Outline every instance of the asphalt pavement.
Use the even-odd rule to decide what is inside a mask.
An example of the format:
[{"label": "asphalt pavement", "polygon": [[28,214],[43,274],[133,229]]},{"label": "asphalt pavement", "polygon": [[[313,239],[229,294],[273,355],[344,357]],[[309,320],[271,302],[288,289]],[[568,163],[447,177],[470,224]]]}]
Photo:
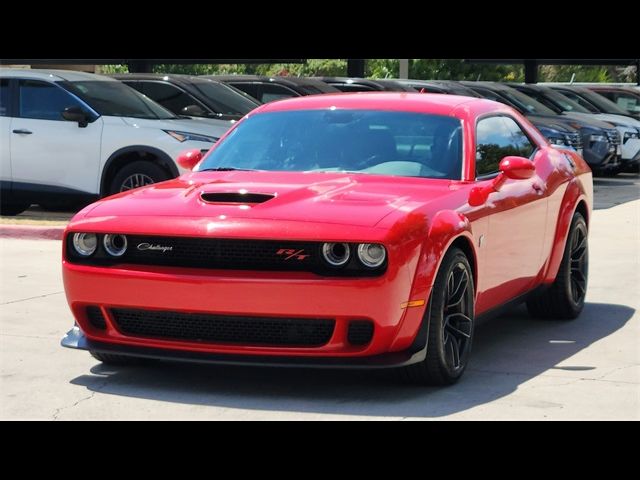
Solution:
[{"label": "asphalt pavement", "polygon": [[280,420],[453,419],[640,419],[640,244],[640,189],[637,176],[596,179],[596,208],[590,226],[590,273],[587,303],[580,318],[566,323],[531,319],[521,307],[478,327],[470,366],[459,384],[444,388],[405,386],[387,372],[369,372],[208,366],[162,363],[135,367],[106,367],[84,352],[60,348],[59,341],[73,324],[62,286],[60,267],[60,241],[0,238],[0,419],[54,419]]}]

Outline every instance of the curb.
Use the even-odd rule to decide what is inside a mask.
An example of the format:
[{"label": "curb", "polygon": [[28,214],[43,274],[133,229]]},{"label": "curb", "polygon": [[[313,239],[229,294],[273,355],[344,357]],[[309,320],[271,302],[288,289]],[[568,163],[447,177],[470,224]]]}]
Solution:
[{"label": "curb", "polygon": [[32,239],[55,240],[60,240],[62,239],[65,226],[38,226],[4,225],[0,225],[0,238],[11,238]]}]

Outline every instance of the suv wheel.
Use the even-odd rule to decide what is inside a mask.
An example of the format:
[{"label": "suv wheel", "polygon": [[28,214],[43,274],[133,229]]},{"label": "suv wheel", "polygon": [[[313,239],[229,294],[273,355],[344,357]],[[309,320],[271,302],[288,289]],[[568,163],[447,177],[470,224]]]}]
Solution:
[{"label": "suv wheel", "polygon": [[108,193],[110,195],[126,191],[147,185],[167,180],[172,177],[163,169],[154,163],[143,161],[136,161],[126,165],[119,170],[113,178],[110,185]]}]

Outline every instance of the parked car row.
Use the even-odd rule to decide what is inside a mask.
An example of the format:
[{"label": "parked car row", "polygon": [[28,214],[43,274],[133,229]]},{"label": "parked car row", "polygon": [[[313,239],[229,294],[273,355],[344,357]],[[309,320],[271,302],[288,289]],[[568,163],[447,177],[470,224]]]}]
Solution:
[{"label": "parked car row", "polygon": [[640,163],[640,90],[624,86],[547,84],[529,85],[510,83],[399,79],[370,79],[339,77],[297,77],[240,75],[196,76],[172,74],[122,74],[103,76],[71,71],[0,69],[0,214],[16,215],[36,202],[46,208],[65,208],[79,206],[101,197],[174,177],[185,170],[176,163],[179,153],[189,149],[208,150],[236,121],[261,104],[290,97],[344,92],[391,91],[449,94],[491,99],[510,106],[526,117],[556,147],[577,150],[594,171],[615,173],[621,170],[637,170]]},{"label": "parked car row", "polygon": [[[551,144],[576,150],[583,156],[593,170],[599,172],[616,173],[622,170],[637,170],[640,165],[640,123],[635,117],[635,103],[625,100],[632,110],[624,110],[603,96],[588,88],[565,85],[525,85],[516,83],[435,81],[406,79],[369,79],[338,77],[318,77],[311,79],[296,78],[296,81],[322,81],[331,87],[343,92],[388,91],[406,91],[460,95],[486,98],[509,105],[527,117],[545,136]],[[285,81],[291,81],[291,77],[257,77],[241,76],[242,82],[273,85]],[[640,91],[625,87],[591,87],[601,92],[606,90],[609,95],[640,95]],[[235,82],[235,76],[222,76],[217,78],[223,82]],[[309,94],[304,92],[290,92],[290,96]],[[230,83],[237,87],[238,83]]]}]

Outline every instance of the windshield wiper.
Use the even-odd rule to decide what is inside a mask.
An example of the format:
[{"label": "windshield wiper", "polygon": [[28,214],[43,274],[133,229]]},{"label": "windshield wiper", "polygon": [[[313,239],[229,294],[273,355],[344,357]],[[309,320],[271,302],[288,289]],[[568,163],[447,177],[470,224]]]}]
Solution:
[{"label": "windshield wiper", "polygon": [[242,168],[230,167],[216,167],[214,168],[209,168],[198,170],[199,172],[210,171],[259,171],[255,169]]}]

